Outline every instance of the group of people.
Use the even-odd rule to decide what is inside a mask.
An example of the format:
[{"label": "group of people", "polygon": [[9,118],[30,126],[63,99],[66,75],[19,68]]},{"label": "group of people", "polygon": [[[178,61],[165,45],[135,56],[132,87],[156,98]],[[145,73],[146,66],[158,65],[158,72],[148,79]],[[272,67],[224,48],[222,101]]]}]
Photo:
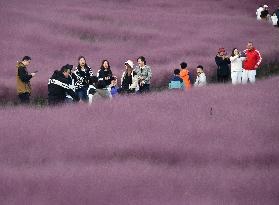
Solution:
[{"label": "group of people", "polygon": [[[78,64],[75,68],[73,65],[66,64],[59,70],[54,71],[48,82],[48,101],[49,105],[55,105],[63,103],[78,102],[78,101],[91,103],[96,99],[100,97],[110,99],[118,94],[145,93],[150,91],[150,87],[152,75],[151,67],[146,64],[145,57],[141,56],[137,59],[137,66],[134,66],[133,60],[127,60],[124,64],[124,71],[121,77],[121,82],[118,88],[117,77],[113,74],[108,60],[103,60],[97,73],[95,76],[92,70],[87,64],[84,56],[78,57]],[[248,80],[252,83],[255,82],[256,71],[262,60],[260,52],[254,47],[252,42],[248,42],[247,49],[241,52],[236,48],[233,49],[230,58],[223,47],[219,49],[215,59],[217,67],[217,76],[218,82],[227,83],[231,77],[232,84],[246,84]],[[189,90],[192,86],[197,87],[205,86],[207,82],[206,76],[202,65],[198,65],[196,69],[196,80],[194,81],[191,73],[187,67],[187,62],[182,62],[179,69],[174,69],[173,74],[169,82],[169,89],[176,89]],[[31,90],[30,79],[36,75],[36,72],[30,73],[26,70],[31,62],[30,56],[24,56],[22,60],[17,63],[17,73],[16,77],[17,85],[17,90],[19,98],[22,103],[29,103]]]},{"label": "group of people", "polygon": [[224,83],[228,82],[231,77],[232,84],[241,84],[239,83],[246,84],[248,81],[255,84],[256,78],[256,71],[260,65],[262,61],[261,53],[253,46],[253,42],[248,42],[246,50],[241,52],[236,48],[233,49],[231,54],[232,55],[228,56],[224,48],[220,48],[215,58],[215,60],[217,67],[217,78],[218,82],[222,82]]},{"label": "group of people", "polygon": [[271,15],[269,12],[268,5],[259,5],[261,6],[257,9],[256,14],[257,20],[263,20],[271,22],[273,26],[278,27],[279,27],[279,20],[278,22],[279,16],[279,5],[278,7],[274,12],[273,11]]},{"label": "group of people", "polygon": [[[96,99],[100,97],[107,98],[111,98],[119,94],[144,93],[149,91],[152,74],[151,67],[146,64],[145,57],[141,56],[137,59],[138,66],[134,66],[133,61],[127,60],[124,64],[125,68],[121,78],[121,86],[118,88],[117,77],[113,75],[113,74],[108,60],[103,60],[97,73],[94,76],[92,69],[87,64],[84,56],[80,56],[78,59],[78,65],[75,67],[69,64],[64,65],[60,70],[55,70],[48,82],[48,101],[49,105],[55,105],[63,103],[77,102],[78,101],[92,103]],[[21,103],[30,103],[31,86],[30,83],[31,78],[35,76],[37,72],[29,73],[27,68],[31,62],[31,57],[25,55],[22,60],[17,63],[17,91]]]}]

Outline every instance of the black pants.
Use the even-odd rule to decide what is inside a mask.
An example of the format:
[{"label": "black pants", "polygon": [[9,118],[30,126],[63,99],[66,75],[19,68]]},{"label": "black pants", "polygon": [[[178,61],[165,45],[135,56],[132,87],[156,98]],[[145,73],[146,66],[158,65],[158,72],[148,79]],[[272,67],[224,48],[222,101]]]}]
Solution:
[{"label": "black pants", "polygon": [[148,92],[150,89],[150,84],[143,84],[143,85],[139,87],[139,92],[141,93]]},{"label": "black pants", "polygon": [[227,83],[229,81],[230,77],[229,75],[217,75],[217,79],[219,83]]},{"label": "black pants", "polygon": [[24,104],[29,104],[30,102],[30,93],[21,93],[19,94],[18,95],[18,96],[20,100],[21,103]]}]

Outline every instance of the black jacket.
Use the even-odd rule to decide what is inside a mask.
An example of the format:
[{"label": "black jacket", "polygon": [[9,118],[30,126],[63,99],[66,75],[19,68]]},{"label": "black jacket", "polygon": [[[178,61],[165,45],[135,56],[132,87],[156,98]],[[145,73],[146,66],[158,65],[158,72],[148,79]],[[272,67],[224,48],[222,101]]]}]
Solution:
[{"label": "black jacket", "polygon": [[92,84],[92,77],[94,76],[93,73],[92,69],[88,66],[86,64],[84,72],[82,71],[80,66],[77,67],[72,76],[75,82],[75,86],[77,90],[78,89],[81,88],[85,86],[90,86],[88,85]]},{"label": "black jacket", "polygon": [[217,55],[215,58],[215,61],[218,67],[217,70],[217,75],[220,76],[228,76],[230,75],[230,71],[229,64],[231,63],[229,59],[227,58],[224,59],[224,61],[222,57]]},{"label": "black jacket", "polygon": [[[100,69],[97,74],[98,80],[99,81],[98,86],[99,84],[98,88],[105,88],[111,84],[112,72],[109,68],[109,70]],[[105,80],[105,78],[108,78],[108,80]]]},{"label": "black jacket", "polygon": [[74,101],[78,101],[80,100],[78,96],[69,86],[69,79],[65,78],[62,72],[55,70],[53,74],[48,83],[48,101],[50,105],[53,105],[66,102],[65,101],[66,95],[66,93],[70,95],[74,100]]}]

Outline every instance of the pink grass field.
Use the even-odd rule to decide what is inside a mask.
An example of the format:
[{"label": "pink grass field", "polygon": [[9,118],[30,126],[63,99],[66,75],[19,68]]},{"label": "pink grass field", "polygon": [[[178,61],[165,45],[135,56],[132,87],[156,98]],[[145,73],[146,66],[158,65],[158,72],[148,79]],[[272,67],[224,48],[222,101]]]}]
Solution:
[{"label": "pink grass field", "polygon": [[262,1],[253,0],[247,1],[214,0],[206,1],[198,0],[194,1],[184,0],[167,1],[163,0],[146,0],[138,1],[134,0],[104,1],[75,0],[71,1],[61,0],[41,1],[29,0],[25,1],[12,0],[0,2],[0,15],[1,19],[0,44],[1,49],[0,58],[1,63],[0,90],[0,98],[5,99],[13,99],[15,95],[15,63],[25,55],[30,55],[33,59],[30,71],[39,70],[38,76],[32,80],[34,95],[47,96],[47,82],[54,70],[60,68],[67,63],[76,65],[78,56],[83,55],[87,58],[88,63],[96,74],[100,66],[101,60],[106,59],[110,60],[113,72],[120,77],[123,67],[123,63],[128,59],[135,61],[137,57],[141,55],[145,56],[153,71],[152,85],[156,87],[166,85],[168,77],[181,61],[186,61],[192,71],[200,64],[204,65],[206,73],[210,76],[214,75],[216,68],[214,58],[219,47],[225,47],[229,54],[234,47],[244,50],[249,39],[254,41],[255,47],[260,50],[263,55],[263,64],[274,62],[279,57],[279,30],[267,23],[257,21],[255,11],[260,4],[268,4],[271,12],[275,10],[279,2],[274,0]]},{"label": "pink grass field", "polygon": [[259,82],[255,85],[239,86],[212,86],[193,90],[189,92],[164,91],[144,96],[119,97],[112,101],[100,101],[92,106],[81,105],[39,109],[19,107],[9,107],[0,109],[0,143],[0,200],[2,205],[21,204],[68,204],[206,204],[278,204],[279,156],[278,148],[279,98],[278,94],[279,78],[275,78]]},{"label": "pink grass field", "polygon": [[[166,90],[139,96],[120,96],[110,101],[100,100],[91,105],[82,104],[51,107],[0,106],[0,205],[148,205],[279,205],[279,91],[279,78],[275,77],[257,81],[255,85],[242,85],[238,86],[210,84],[206,87],[192,89],[188,92]],[[33,96],[47,96],[47,81],[52,72],[67,63],[76,64],[78,55],[84,55],[96,74],[102,59],[106,58],[110,60],[113,72],[119,76],[123,67],[123,62],[128,59],[136,60],[137,56],[144,55],[153,70],[153,87],[165,85],[174,68],[182,61],[186,61],[192,71],[198,63],[204,65],[208,77],[215,74],[214,58],[219,47],[225,47],[229,53],[233,47],[244,49],[248,40],[253,40],[255,45],[263,54],[263,64],[274,63],[278,59],[279,37],[279,30],[266,23],[256,21],[255,10],[261,4],[268,4],[272,12],[279,5],[279,1],[233,1],[225,0],[197,1],[179,0],[170,1],[154,0],[142,0],[64,1],[9,0],[0,2],[0,38],[1,53],[0,100],[16,100],[15,83],[15,62],[25,55],[29,55],[33,58],[30,70],[39,70],[38,75],[32,80]]]}]

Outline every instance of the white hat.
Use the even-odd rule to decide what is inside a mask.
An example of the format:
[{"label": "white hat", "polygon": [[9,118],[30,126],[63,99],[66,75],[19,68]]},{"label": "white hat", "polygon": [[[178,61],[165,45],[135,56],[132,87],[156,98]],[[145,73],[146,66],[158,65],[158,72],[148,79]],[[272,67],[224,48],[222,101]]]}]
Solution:
[{"label": "white hat", "polygon": [[268,6],[266,5],[262,6],[268,8]]},{"label": "white hat", "polygon": [[124,63],[127,64],[133,69],[134,64],[133,63],[131,60],[128,60]]}]

